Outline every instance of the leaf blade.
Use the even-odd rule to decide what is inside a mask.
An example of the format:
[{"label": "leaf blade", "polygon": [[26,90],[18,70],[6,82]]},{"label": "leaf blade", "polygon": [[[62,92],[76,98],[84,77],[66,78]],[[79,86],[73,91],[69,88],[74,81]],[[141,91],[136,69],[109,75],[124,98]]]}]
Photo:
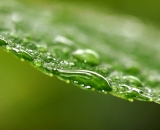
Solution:
[{"label": "leaf blade", "polygon": [[[70,9],[65,10],[59,9],[48,10],[42,11],[38,9],[36,10],[28,10],[23,4],[19,6],[19,4],[13,7],[5,13],[1,11],[1,18],[0,22],[4,25],[4,28],[0,30],[0,45],[6,50],[11,52],[21,59],[29,61],[34,67],[51,76],[54,75],[67,82],[71,82],[86,90],[97,90],[103,93],[109,92],[113,95],[131,101],[135,100],[148,101],[153,101],[160,104],[160,91],[159,87],[160,79],[158,68],[160,64],[158,61],[159,57],[158,55],[160,51],[158,41],[159,31],[148,25],[143,24],[140,20],[124,16],[112,15],[99,16],[95,18],[95,14],[89,12],[84,15],[82,9],[77,10],[80,12],[71,13]],[[7,3],[7,9],[10,8]],[[3,10],[3,5],[0,10]],[[149,44],[154,42],[154,45]],[[152,35],[149,34],[151,30]]]}]

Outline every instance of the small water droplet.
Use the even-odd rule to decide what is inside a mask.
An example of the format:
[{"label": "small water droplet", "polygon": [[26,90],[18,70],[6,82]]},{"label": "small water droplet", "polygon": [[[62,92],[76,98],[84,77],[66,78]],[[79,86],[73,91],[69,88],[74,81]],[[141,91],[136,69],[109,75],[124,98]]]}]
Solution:
[{"label": "small water droplet", "polygon": [[8,51],[11,51],[12,49],[13,48],[7,45],[6,48]]},{"label": "small water droplet", "polygon": [[135,100],[132,98],[128,98],[128,101],[133,102]]},{"label": "small water droplet", "polygon": [[34,64],[38,67],[42,66],[42,61],[40,59],[36,59],[35,61],[34,59]]},{"label": "small water droplet", "polygon": [[74,81],[75,84],[78,84],[78,81]]},{"label": "small water droplet", "polygon": [[56,45],[52,48],[52,47],[48,49],[51,50],[52,54],[53,54],[60,57],[63,56],[64,57],[68,55],[70,55],[71,49],[72,51],[71,47],[66,46],[62,46]]},{"label": "small water droplet", "polygon": [[125,91],[123,92],[128,91],[132,88],[131,87],[125,84],[120,84],[121,90],[121,91]]},{"label": "small water droplet", "polygon": [[39,45],[38,47],[37,45],[38,50],[42,52],[47,52],[47,49],[46,45]]},{"label": "small water droplet", "polygon": [[31,50],[36,50],[37,48],[38,47],[34,44],[27,43],[29,44],[26,45],[26,49],[27,48]]},{"label": "small water droplet", "polygon": [[13,13],[11,17],[11,20],[16,23],[20,22],[22,19],[22,18],[19,14],[15,13]]},{"label": "small water droplet", "polygon": [[102,93],[107,94],[107,91],[103,90],[102,89]]},{"label": "small water droplet", "polygon": [[90,89],[92,87],[90,86],[85,86],[86,89]]},{"label": "small water droplet", "polygon": [[143,87],[143,85],[141,81],[137,78],[133,76],[123,76],[123,78],[122,78],[125,84],[126,83],[128,85],[130,85],[134,87]]},{"label": "small water droplet", "polygon": [[51,77],[55,76],[51,73],[49,73],[47,74]]},{"label": "small water droplet", "polygon": [[107,91],[111,91],[112,89],[110,84],[108,80],[101,75],[95,72],[86,70],[61,70],[59,69],[55,71],[61,78],[68,79],[72,81],[74,82],[72,83],[78,82],[75,84],[77,84],[82,87],[82,83],[84,85],[83,88],[89,89],[93,89],[94,87],[94,89],[102,91],[102,90]]},{"label": "small water droplet", "polygon": [[30,53],[26,51],[22,50],[20,50],[17,48],[13,48],[12,50],[14,54],[22,60],[22,61],[26,60],[30,61],[33,60],[33,59]]},{"label": "small water droplet", "polygon": [[112,66],[110,65],[104,64],[102,64],[96,67],[100,68],[100,71],[105,74],[109,73],[112,69]]},{"label": "small water droplet", "polygon": [[29,39],[25,38],[23,38],[23,42],[27,44],[29,43]]},{"label": "small water droplet", "polygon": [[73,52],[73,56],[77,59],[82,61],[86,63],[93,64],[91,65],[95,65],[99,64],[100,60],[100,58],[98,54],[94,51],[89,49],[83,49],[85,50],[81,49],[79,49]]},{"label": "small water droplet", "polygon": [[19,53],[22,59],[32,61],[30,60],[34,60],[33,59],[30,53],[26,51],[22,50],[20,51],[19,52]]},{"label": "small water droplet", "polygon": [[13,53],[18,56],[17,53],[18,55],[19,50],[16,48],[12,48]]},{"label": "small water droplet", "polygon": [[73,45],[73,42],[65,37],[59,35],[54,39],[54,43],[61,44],[63,44],[69,46]]}]

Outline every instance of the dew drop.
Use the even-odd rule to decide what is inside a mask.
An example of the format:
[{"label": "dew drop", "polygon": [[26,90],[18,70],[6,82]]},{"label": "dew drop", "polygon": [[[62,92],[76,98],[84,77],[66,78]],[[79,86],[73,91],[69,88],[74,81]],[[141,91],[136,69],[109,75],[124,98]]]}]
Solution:
[{"label": "dew drop", "polygon": [[20,22],[22,19],[22,18],[19,14],[15,13],[13,13],[11,17],[11,20],[16,23]]},{"label": "dew drop", "polygon": [[[85,89],[91,89],[91,90],[93,89],[103,91],[101,90],[107,91],[111,91],[112,89],[110,84],[108,80],[101,75],[95,72],[86,70],[63,70],[57,69],[59,70],[55,70],[57,71],[57,76],[58,74],[61,78],[68,79],[74,83],[75,83],[80,86]],[[83,87],[82,86],[83,84]]]},{"label": "dew drop", "polygon": [[19,49],[15,48],[12,48],[12,52],[18,57],[19,57],[18,52],[19,54]]},{"label": "dew drop", "polygon": [[134,87],[143,87],[143,85],[141,81],[137,78],[133,76],[123,76],[123,78],[122,78],[125,84],[126,83],[128,85],[130,85]]},{"label": "dew drop", "polygon": [[85,88],[90,89],[92,87],[90,86],[85,86]]},{"label": "dew drop", "polygon": [[65,37],[64,37],[60,35],[59,35],[54,39],[54,43],[68,45],[66,46],[70,46],[74,43],[73,42]]},{"label": "dew drop", "polygon": [[78,84],[78,81],[74,81],[75,84]]},{"label": "dew drop", "polygon": [[16,56],[22,60],[20,61],[25,61],[25,56],[22,54],[24,53],[20,51],[19,48],[12,48],[12,53]]},{"label": "dew drop", "polygon": [[120,87],[121,91],[125,91],[123,92],[128,91],[131,89],[130,86],[129,86],[125,84],[120,84]]},{"label": "dew drop", "polygon": [[47,52],[47,48],[46,45],[40,45],[38,46],[37,46],[39,51],[43,52]]},{"label": "dew drop", "polygon": [[34,59],[34,64],[38,67],[42,66],[42,61],[40,59],[36,59],[35,61]]},{"label": "dew drop", "polygon": [[132,98],[128,98],[128,101],[133,102],[135,100]]},{"label": "dew drop", "polygon": [[105,94],[107,94],[107,91],[103,90],[101,92]]},{"label": "dew drop", "polygon": [[8,51],[11,51],[12,49],[13,48],[7,45],[6,48]]},{"label": "dew drop", "polygon": [[82,61],[86,63],[93,64],[91,65],[95,65],[99,64],[100,60],[99,56],[95,51],[88,49],[83,49],[85,50],[81,49],[79,49],[73,52],[73,56],[77,59]]},{"label": "dew drop", "polygon": [[18,52],[19,57],[23,59],[24,60],[28,60],[29,61],[33,60],[33,59],[30,53],[29,53],[26,51],[22,50]]},{"label": "dew drop", "polygon": [[48,73],[49,76],[52,77],[53,77],[53,74],[52,73]]},{"label": "dew drop", "polygon": [[112,66],[106,64],[102,64],[98,66],[98,69],[99,67],[101,72],[106,74],[110,72],[112,70]]},{"label": "dew drop", "polygon": [[29,39],[25,38],[23,38],[23,42],[27,44],[29,43]]}]

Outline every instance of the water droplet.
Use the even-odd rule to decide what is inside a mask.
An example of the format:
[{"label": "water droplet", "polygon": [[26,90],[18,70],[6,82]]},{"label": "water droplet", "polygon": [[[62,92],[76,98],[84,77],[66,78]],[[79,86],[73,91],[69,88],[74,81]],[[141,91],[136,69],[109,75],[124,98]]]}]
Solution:
[{"label": "water droplet", "polygon": [[51,73],[46,74],[49,75],[51,77],[55,76]]},{"label": "water droplet", "polygon": [[38,67],[42,66],[42,61],[40,59],[36,59],[35,61],[34,59],[34,64]]},{"label": "water droplet", "polygon": [[44,43],[44,45],[37,45],[38,50],[42,52],[47,52],[47,47]]},{"label": "water droplet", "polygon": [[120,87],[121,91],[125,91],[123,92],[128,91],[132,88],[131,87],[125,84],[120,84]]},{"label": "water droplet", "polygon": [[11,51],[12,49],[13,48],[7,45],[6,48],[8,51]]},{"label": "water droplet", "polygon": [[23,42],[27,44],[29,43],[29,39],[25,38],[23,38]]},{"label": "water droplet", "polygon": [[31,50],[36,50],[37,48],[38,47],[34,44],[27,43],[29,44],[26,45],[26,49],[27,48]]},{"label": "water droplet", "polygon": [[22,18],[19,14],[15,13],[13,13],[11,17],[11,20],[16,23],[20,22],[22,19]]},{"label": "water droplet", "polygon": [[132,98],[128,98],[128,101],[133,102],[135,100]]},{"label": "water droplet", "polygon": [[128,85],[135,87],[143,87],[143,85],[141,81],[137,78],[133,76],[123,76],[123,78],[122,78],[125,84],[126,83]]},{"label": "water droplet", "polygon": [[92,87],[90,86],[85,86],[85,88],[90,89]]},{"label": "water droplet", "polygon": [[103,64],[102,64],[96,67],[101,69],[100,70],[100,71],[105,74],[107,74],[112,70],[112,66],[111,65]]},{"label": "water droplet", "polygon": [[101,92],[105,94],[107,94],[107,91],[103,90]]},{"label": "water droplet", "polygon": [[[88,89],[93,89],[94,87],[94,89],[102,91],[102,90],[107,91],[111,91],[112,89],[110,84],[108,80],[101,75],[95,72],[86,70],[61,70],[59,69],[55,71],[57,74],[58,75],[62,78],[71,80],[72,82],[77,84],[83,88]],[[82,86],[83,84],[83,87]]]},{"label": "water droplet", "polygon": [[20,53],[23,59],[24,57],[25,60],[29,60],[29,61],[33,60],[33,59],[30,53],[26,51],[20,51]]},{"label": "water droplet", "polygon": [[15,48],[12,48],[12,52],[17,56],[18,56],[19,49]]},{"label": "water droplet", "polygon": [[71,49],[72,51],[71,47],[66,46],[62,46],[56,45],[52,48],[52,47],[48,49],[51,50],[52,54],[53,54],[60,57],[63,56],[63,57],[69,55],[70,55]]},{"label": "water droplet", "polygon": [[59,44],[57,43],[63,44],[69,46],[73,45],[73,42],[65,37],[59,35],[54,39],[54,43],[56,43]]},{"label": "water droplet", "polygon": [[95,65],[99,64],[100,60],[99,56],[95,51],[88,49],[83,49],[85,50],[81,49],[79,49],[73,52],[73,56],[79,60],[84,61],[82,62],[88,63],[94,65]]},{"label": "water droplet", "polygon": [[2,38],[0,38],[0,46],[5,45],[7,45],[7,41],[6,41]]},{"label": "water droplet", "polygon": [[78,81],[74,81],[75,84],[78,84]]},{"label": "water droplet", "polygon": [[33,59],[30,53],[26,51],[17,49],[18,48],[13,48],[12,50],[15,55],[20,58],[21,58],[22,61],[27,60],[29,61],[33,60]]}]

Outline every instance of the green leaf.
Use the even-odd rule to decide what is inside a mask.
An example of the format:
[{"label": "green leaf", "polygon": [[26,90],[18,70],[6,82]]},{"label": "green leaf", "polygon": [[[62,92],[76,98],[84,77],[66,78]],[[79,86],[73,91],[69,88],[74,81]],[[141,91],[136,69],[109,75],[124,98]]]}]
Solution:
[{"label": "green leaf", "polygon": [[46,74],[50,76],[55,75],[68,83],[72,83],[86,90],[97,90],[103,93],[109,93],[115,96],[131,101],[136,100],[160,103],[160,74],[159,70],[160,64],[160,40],[159,36],[160,32],[155,27],[136,18],[129,16],[117,15],[113,13],[103,14],[97,11],[87,10],[69,5],[58,4],[41,8],[36,8],[36,6],[31,6],[9,0],[3,1],[1,0],[0,9],[0,45],[3,49],[12,53],[22,60],[26,60],[32,65]]}]

